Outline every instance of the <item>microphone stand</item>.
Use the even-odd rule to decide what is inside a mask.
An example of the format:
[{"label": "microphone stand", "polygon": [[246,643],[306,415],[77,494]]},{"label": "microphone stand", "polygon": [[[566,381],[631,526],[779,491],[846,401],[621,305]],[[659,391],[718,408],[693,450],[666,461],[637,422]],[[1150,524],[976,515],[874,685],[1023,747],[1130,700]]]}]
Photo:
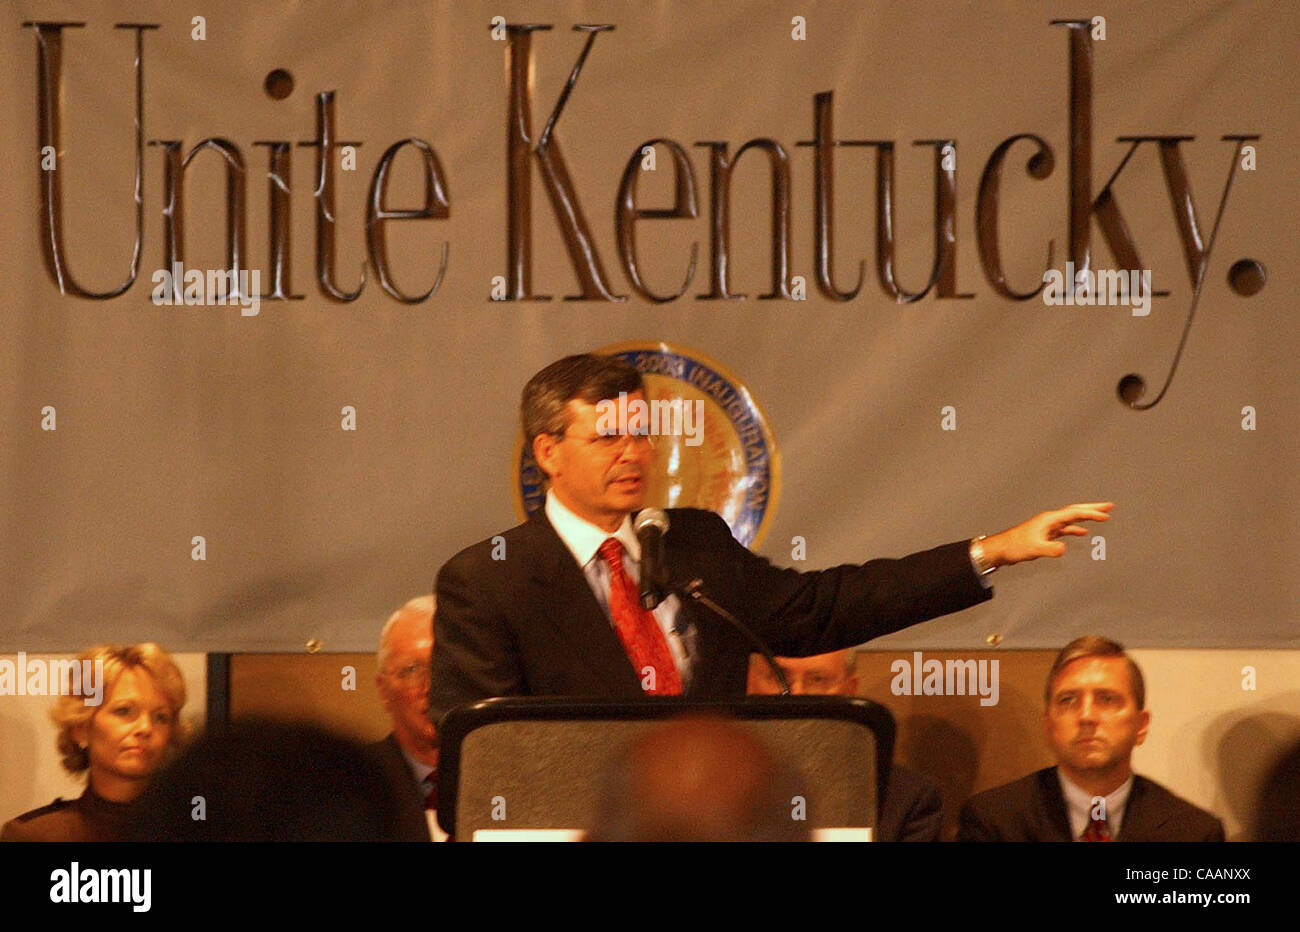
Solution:
[{"label": "microphone stand", "polygon": [[670,588],[683,600],[688,598],[710,610],[714,614],[727,622],[744,636],[764,659],[771,670],[780,686],[780,694],[787,697],[790,693],[789,683],[771,651],[751,629],[732,614],[712,600],[703,591],[703,581],[697,578],[681,586]]}]

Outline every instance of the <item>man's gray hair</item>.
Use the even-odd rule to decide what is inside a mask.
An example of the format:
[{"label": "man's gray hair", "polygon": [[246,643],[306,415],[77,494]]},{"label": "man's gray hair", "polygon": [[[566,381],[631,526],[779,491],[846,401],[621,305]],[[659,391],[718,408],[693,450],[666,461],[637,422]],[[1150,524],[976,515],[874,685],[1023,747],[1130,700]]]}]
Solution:
[{"label": "man's gray hair", "polygon": [[392,631],[398,621],[409,615],[428,614],[431,618],[436,608],[435,597],[430,594],[413,598],[391,614],[381,630],[377,655],[378,670],[384,673],[387,663]]},{"label": "man's gray hair", "polygon": [[525,386],[521,395],[521,421],[526,449],[531,451],[534,438],[544,434],[561,435],[568,429],[568,401],[576,399],[595,405],[603,400],[617,399],[620,392],[632,393],[645,390],[642,375],[637,369],[614,357],[591,354],[581,354],[566,357],[547,366],[532,377]]}]

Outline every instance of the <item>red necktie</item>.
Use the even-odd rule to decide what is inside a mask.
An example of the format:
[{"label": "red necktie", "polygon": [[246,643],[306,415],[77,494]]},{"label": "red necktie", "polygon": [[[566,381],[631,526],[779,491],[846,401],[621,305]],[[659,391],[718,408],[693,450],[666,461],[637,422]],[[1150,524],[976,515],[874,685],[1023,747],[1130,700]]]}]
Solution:
[{"label": "red necktie", "polygon": [[1079,838],[1084,842],[1109,842],[1113,840],[1108,824],[1105,819],[1097,819],[1093,818],[1090,822],[1088,826]]},{"label": "red necktie", "polygon": [[[609,566],[611,572],[609,605],[615,628],[646,693],[652,695],[680,695],[683,691],[681,679],[672,657],[667,639],[652,614],[640,604],[638,589],[624,569],[622,560],[623,546],[616,538],[609,538],[600,545],[599,554]],[[651,672],[648,689],[646,675]]]}]

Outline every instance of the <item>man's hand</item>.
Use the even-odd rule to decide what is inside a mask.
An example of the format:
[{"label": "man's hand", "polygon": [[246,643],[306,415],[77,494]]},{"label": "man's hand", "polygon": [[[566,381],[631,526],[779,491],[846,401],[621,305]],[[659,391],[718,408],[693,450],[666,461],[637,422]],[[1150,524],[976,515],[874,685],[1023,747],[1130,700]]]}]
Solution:
[{"label": "man's hand", "polygon": [[988,536],[982,543],[986,559],[994,566],[1009,565],[1042,557],[1061,557],[1066,551],[1066,544],[1058,539],[1063,535],[1084,536],[1090,532],[1076,521],[1108,521],[1111,509],[1115,506],[1113,502],[1075,504],[1041,513],[1018,525],[995,535]]}]

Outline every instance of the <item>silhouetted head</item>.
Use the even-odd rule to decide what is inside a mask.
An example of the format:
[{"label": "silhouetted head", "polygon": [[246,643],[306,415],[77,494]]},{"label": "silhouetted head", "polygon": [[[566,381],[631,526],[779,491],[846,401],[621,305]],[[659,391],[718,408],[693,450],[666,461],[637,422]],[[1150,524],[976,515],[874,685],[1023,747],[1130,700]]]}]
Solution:
[{"label": "silhouetted head", "polygon": [[1278,842],[1300,842],[1300,743],[1296,743],[1283,753],[1269,772],[1262,787],[1257,808],[1257,820],[1255,840]]},{"label": "silhouetted head", "polygon": [[384,841],[401,837],[402,800],[380,767],[366,757],[360,744],[310,725],[248,720],[208,731],[158,776],[136,802],[131,840],[152,841]]},{"label": "silhouetted head", "polygon": [[807,823],[794,818],[794,797],[799,795],[796,778],[752,732],[737,724],[719,719],[695,718],[673,721],[649,730],[632,741],[619,757],[607,779],[590,839],[594,841],[793,841],[808,840]]}]

